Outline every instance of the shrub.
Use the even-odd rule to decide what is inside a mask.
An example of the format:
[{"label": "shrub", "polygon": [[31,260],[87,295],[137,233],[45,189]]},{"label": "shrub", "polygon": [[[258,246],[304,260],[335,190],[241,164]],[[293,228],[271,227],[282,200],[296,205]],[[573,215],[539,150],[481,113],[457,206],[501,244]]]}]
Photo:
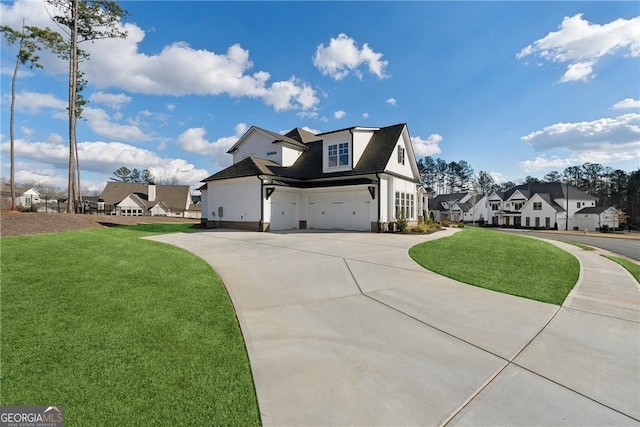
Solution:
[{"label": "shrub", "polygon": [[398,229],[400,232],[404,232],[407,230],[408,226],[408,222],[404,215],[399,215],[396,221]]}]

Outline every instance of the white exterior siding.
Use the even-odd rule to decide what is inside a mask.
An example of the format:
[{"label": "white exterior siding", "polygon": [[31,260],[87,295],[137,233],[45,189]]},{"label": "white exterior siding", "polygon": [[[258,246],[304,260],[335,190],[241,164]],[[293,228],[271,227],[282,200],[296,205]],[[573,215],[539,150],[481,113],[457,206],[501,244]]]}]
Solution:
[{"label": "white exterior siding", "polygon": [[[350,131],[348,130],[338,132],[324,135],[322,135],[323,141],[323,173],[327,173],[350,170],[353,168],[353,145]],[[328,147],[334,144],[345,143],[346,141],[349,145],[349,161],[346,166],[332,167],[328,167]]]},{"label": "white exterior siding", "polygon": [[[560,229],[560,225],[558,222],[558,217],[560,214],[542,198],[536,194],[525,204],[521,210],[521,225],[524,227],[545,228],[543,227],[553,228],[556,224]],[[540,203],[541,210],[534,210],[534,203]],[[560,215],[566,215],[563,211]],[[529,218],[529,222],[527,225],[527,218]],[[546,218],[549,218],[548,224]]]},{"label": "white exterior siding", "polygon": [[[234,164],[248,157],[253,156],[278,162],[282,157],[282,147],[272,143],[274,138],[256,130],[246,136],[242,143],[236,147],[236,149],[233,153],[233,162]],[[275,154],[268,155],[268,153],[274,152]]]},{"label": "white exterior siding", "polygon": [[382,223],[386,223],[390,221],[389,214],[390,210],[389,187],[389,180],[386,178],[380,176],[380,194],[377,196],[381,199],[379,203],[381,212],[380,213],[380,220]]},{"label": "white exterior siding", "polygon": [[[414,178],[413,172],[411,166],[411,162],[409,158],[411,151],[408,150],[403,137],[400,137],[389,160],[385,169],[387,171],[407,177]],[[404,155],[405,159],[404,164],[398,162],[398,146],[405,150],[405,154]]]},{"label": "white exterior siding", "polygon": [[390,190],[388,196],[388,201],[390,221],[394,221],[397,220],[395,207],[396,201],[396,191],[404,194],[413,196],[413,202],[409,217],[406,219],[416,219],[417,187],[416,183],[394,176],[389,176]]},{"label": "white exterior siding", "polygon": [[[206,217],[210,220],[237,221],[260,221],[261,217],[261,207],[260,200],[261,182],[255,177],[249,177],[245,178],[239,178],[220,181],[212,181],[208,182],[206,202],[207,202]],[[222,207],[222,217],[219,216],[219,208]],[[205,212],[203,203],[203,213]]]},{"label": "white exterior siding", "polygon": [[353,138],[353,166],[356,167],[361,157],[372,137],[374,133],[374,129],[354,129]]},{"label": "white exterior siding", "polygon": [[[285,167],[288,167],[294,164],[295,162],[300,156],[303,151],[285,146],[279,147],[280,144],[272,144],[281,148],[281,161],[273,160]],[[274,159],[269,158],[270,161]]]},{"label": "white exterior siding", "polygon": [[207,219],[210,217],[211,213],[208,208],[208,190],[201,190],[201,203],[200,201],[201,209],[201,218],[203,219]]},{"label": "white exterior siding", "polygon": [[302,151],[294,148],[290,146],[286,146],[282,143],[273,143],[274,139],[273,136],[265,134],[257,130],[255,130],[247,135],[240,145],[238,145],[233,153],[233,162],[234,164],[248,157],[252,156],[273,161],[283,166],[291,166],[300,155]]}]

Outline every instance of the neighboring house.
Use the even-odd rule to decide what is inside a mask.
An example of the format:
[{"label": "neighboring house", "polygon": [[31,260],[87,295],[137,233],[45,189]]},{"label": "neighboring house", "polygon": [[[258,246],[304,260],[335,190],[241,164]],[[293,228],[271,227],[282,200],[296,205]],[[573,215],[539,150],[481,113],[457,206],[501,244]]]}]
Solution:
[{"label": "neighboring house", "polygon": [[131,183],[109,182],[99,197],[97,204],[97,211],[112,215],[135,216],[160,216],[194,218],[200,218],[200,211],[199,206],[192,203],[190,187],[185,185],[159,185],[139,183]]},{"label": "neighboring house", "polygon": [[445,220],[471,222],[486,221],[486,209],[484,209],[486,198],[485,195],[470,193],[456,193],[441,195],[429,198],[428,204],[430,217],[437,221]]},{"label": "neighboring house", "polygon": [[383,231],[400,217],[404,217],[411,223],[416,223],[424,210],[425,192],[421,186],[415,157],[406,124],[384,127],[354,127],[316,134],[297,128],[284,135],[253,126],[246,132],[228,152],[233,155],[233,165],[205,179],[201,189],[202,222],[206,227],[225,228],[237,228],[262,231],[296,229],[323,229]]},{"label": "neighboring house", "polygon": [[[36,204],[43,204],[40,208],[42,212],[53,209],[53,208],[44,206],[50,204],[57,204],[57,198],[52,198],[42,194],[32,186],[16,186],[15,191],[15,201],[16,207],[22,206],[21,207],[26,208]],[[3,206],[10,206],[11,200],[11,192],[10,185],[3,183],[1,193],[3,200],[4,198]]]},{"label": "neighboring house", "polygon": [[478,196],[475,206],[471,201],[471,193],[460,193],[437,196],[429,200],[429,206],[432,217],[436,219],[447,219],[458,220],[462,218],[466,222],[483,220],[495,226],[534,228],[556,228],[560,230],[597,230],[606,224],[609,228],[616,228],[620,225],[611,219],[615,212],[615,208],[596,207],[596,198],[576,188],[560,183],[544,183],[540,184],[523,184],[502,192],[494,192],[486,196]]},{"label": "neighboring house", "polygon": [[613,207],[586,207],[575,213],[575,226],[580,230],[616,229],[620,227],[619,218],[619,211]]}]

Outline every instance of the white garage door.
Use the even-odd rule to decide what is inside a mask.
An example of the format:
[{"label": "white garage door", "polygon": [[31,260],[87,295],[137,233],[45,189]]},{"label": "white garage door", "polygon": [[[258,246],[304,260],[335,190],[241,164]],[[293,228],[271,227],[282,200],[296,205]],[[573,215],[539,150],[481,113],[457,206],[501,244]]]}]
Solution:
[{"label": "white garage door", "polygon": [[277,190],[270,196],[271,204],[271,213],[270,230],[276,231],[279,230],[283,230],[294,229],[298,227],[298,214],[297,203],[298,199],[296,194],[284,192],[278,192]]},{"label": "white garage door", "polygon": [[370,223],[370,208],[371,198],[367,190],[363,191],[322,193],[317,193],[309,195],[309,220],[308,227],[315,229],[331,229],[346,230],[369,231],[371,226]]}]

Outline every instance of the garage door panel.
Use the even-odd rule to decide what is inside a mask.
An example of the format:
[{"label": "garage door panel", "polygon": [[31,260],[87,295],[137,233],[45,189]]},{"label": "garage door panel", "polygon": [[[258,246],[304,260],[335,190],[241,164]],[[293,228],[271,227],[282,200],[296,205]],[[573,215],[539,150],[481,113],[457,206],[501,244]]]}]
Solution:
[{"label": "garage door panel", "polygon": [[369,211],[370,213],[370,197],[367,191],[351,192],[319,193],[309,195],[309,227],[319,229],[332,229],[368,231],[370,228]]},{"label": "garage door panel", "polygon": [[270,229],[275,231],[280,230],[295,229],[298,225],[297,194],[279,193],[275,192],[271,197],[271,214]]}]

